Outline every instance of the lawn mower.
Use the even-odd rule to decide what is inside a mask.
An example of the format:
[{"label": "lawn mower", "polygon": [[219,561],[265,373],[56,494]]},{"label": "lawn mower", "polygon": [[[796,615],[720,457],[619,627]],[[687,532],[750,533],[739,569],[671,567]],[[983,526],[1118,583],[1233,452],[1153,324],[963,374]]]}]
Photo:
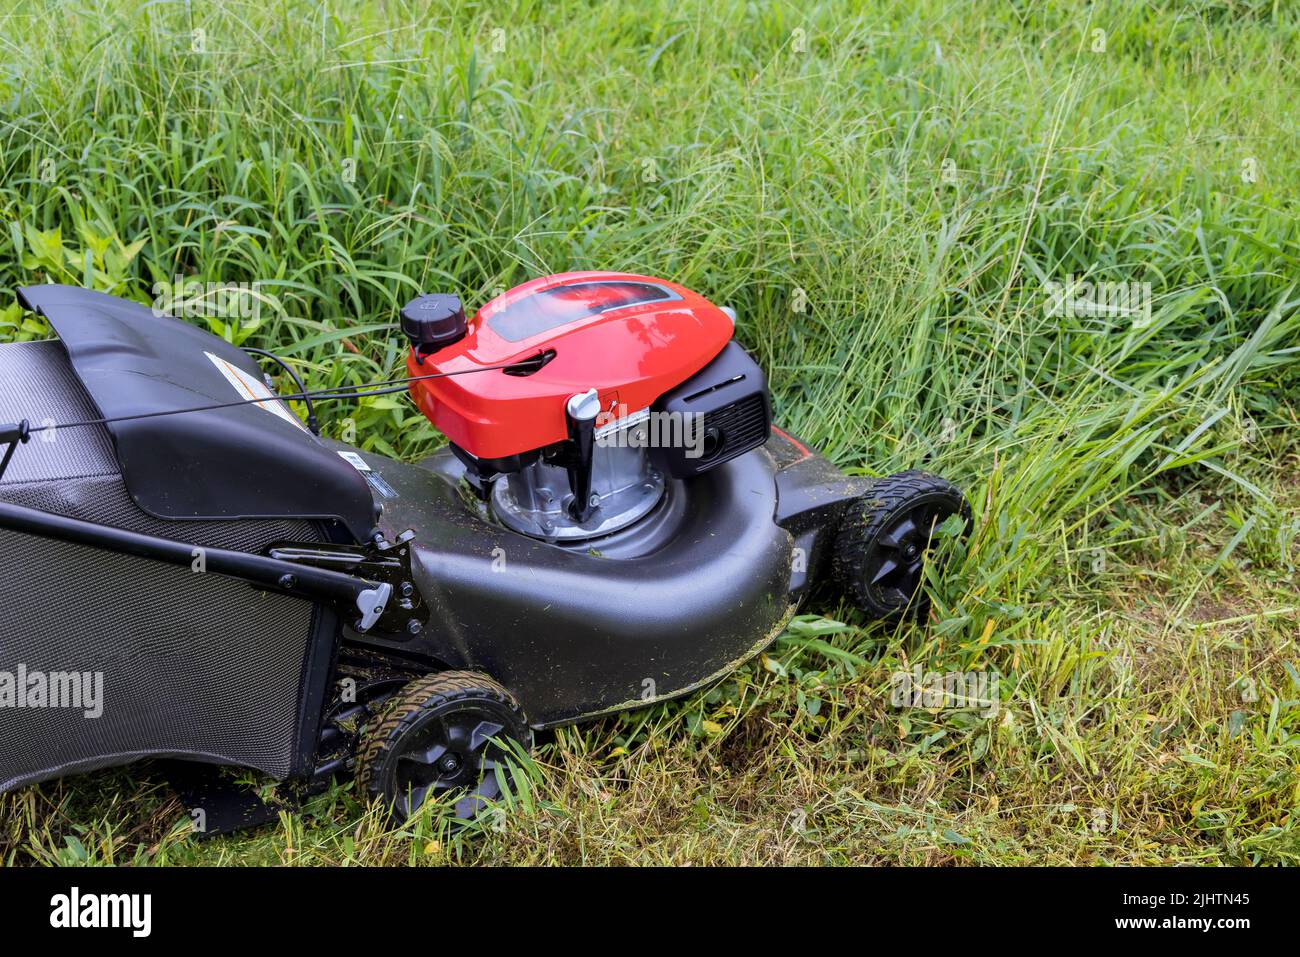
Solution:
[{"label": "lawn mower", "polygon": [[[846,476],[797,438],[774,426],[765,374],[734,338],[735,314],[670,281],[625,273],[576,272],[535,279],[489,301],[469,320],[455,295],[422,294],[399,312],[409,346],[404,377],[368,386],[307,391],[283,358],[236,347],[179,319],[110,295],[57,284],[22,288],[18,301],[47,320],[58,339],[0,345],[0,471],[0,790],[153,757],[251,769],[308,789],[354,772],[361,793],[407,816],[433,797],[470,817],[500,793],[499,765],[532,744],[533,732],[684,696],[725,676],[775,639],[814,584],[831,578],[872,617],[900,617],[924,610],[923,565],[938,528],[969,514],[962,494],[947,481],[915,470],[876,480]],[[408,393],[448,443],[414,466],[320,436],[314,404],[396,391]],[[299,390],[277,394],[258,359],[279,361]],[[306,425],[285,400],[304,403]]]}]

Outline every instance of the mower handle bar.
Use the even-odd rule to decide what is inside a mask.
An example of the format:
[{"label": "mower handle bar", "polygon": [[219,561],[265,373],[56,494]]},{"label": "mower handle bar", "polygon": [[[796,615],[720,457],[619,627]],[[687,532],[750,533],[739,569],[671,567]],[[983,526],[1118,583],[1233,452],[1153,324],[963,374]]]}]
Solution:
[{"label": "mower handle bar", "polygon": [[331,603],[357,615],[356,628],[364,633],[379,620],[392,595],[392,584],[374,582],[340,572],[227,549],[205,547],[108,526],[12,504],[0,503],[0,528],[188,567],[197,572],[212,572],[300,598]]}]

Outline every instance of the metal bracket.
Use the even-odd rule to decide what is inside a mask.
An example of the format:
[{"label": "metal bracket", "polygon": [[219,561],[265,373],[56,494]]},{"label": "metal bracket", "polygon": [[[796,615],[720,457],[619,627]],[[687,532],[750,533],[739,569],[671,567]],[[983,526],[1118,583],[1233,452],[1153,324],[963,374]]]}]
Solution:
[{"label": "metal bracket", "polygon": [[362,608],[362,630],[374,629],[391,637],[410,639],[422,633],[431,615],[414,583],[411,567],[411,542],[416,534],[408,529],[391,542],[378,535],[369,543],[359,546],[293,542],[277,543],[266,552],[273,559],[311,567],[329,569],[361,576],[386,591],[369,598],[358,596],[359,608],[363,599],[371,606],[371,615]]}]

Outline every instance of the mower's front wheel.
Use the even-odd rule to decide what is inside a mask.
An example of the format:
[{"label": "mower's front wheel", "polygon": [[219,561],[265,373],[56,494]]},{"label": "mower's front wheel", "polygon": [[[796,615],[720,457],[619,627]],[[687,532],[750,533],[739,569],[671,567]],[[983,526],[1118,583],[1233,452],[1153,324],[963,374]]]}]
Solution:
[{"label": "mower's front wheel", "polygon": [[871,490],[847,509],[837,535],[833,557],[834,573],[841,587],[862,611],[879,619],[898,619],[907,615],[924,616],[930,600],[922,587],[924,563],[937,528],[954,515],[960,515],[966,530],[970,520],[970,507],[961,491],[941,477],[919,470],[910,470],[888,476],[873,483]]},{"label": "mower's front wheel", "polygon": [[363,737],[357,756],[357,788],[369,798],[384,801],[403,819],[411,817],[432,796],[457,791],[456,817],[470,819],[501,792],[494,771],[509,755],[511,740],[526,750],[532,745],[532,734],[521,707],[504,687],[484,675],[466,671],[445,671],[414,680],[393,696]]}]

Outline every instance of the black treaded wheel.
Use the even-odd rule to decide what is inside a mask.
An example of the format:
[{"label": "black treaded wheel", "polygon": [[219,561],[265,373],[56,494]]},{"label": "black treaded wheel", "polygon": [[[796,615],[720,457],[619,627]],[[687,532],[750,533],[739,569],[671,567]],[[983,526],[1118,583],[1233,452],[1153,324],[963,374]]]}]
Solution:
[{"label": "black treaded wheel", "polygon": [[532,745],[532,735],[521,707],[504,687],[484,675],[467,671],[444,671],[413,680],[389,700],[373,724],[365,730],[356,758],[358,790],[369,798],[383,800],[402,820],[411,817],[431,795],[453,791],[462,792],[455,805],[456,817],[469,820],[501,792],[494,771],[509,753],[500,741],[513,740],[527,750]]},{"label": "black treaded wheel", "polygon": [[875,481],[869,491],[846,511],[836,537],[833,558],[834,575],[845,592],[862,611],[877,618],[896,620],[909,615],[922,617],[929,608],[929,598],[922,587],[924,560],[935,530],[952,515],[960,514],[969,531],[970,509],[962,492],[942,477],[920,470],[906,470]]}]

